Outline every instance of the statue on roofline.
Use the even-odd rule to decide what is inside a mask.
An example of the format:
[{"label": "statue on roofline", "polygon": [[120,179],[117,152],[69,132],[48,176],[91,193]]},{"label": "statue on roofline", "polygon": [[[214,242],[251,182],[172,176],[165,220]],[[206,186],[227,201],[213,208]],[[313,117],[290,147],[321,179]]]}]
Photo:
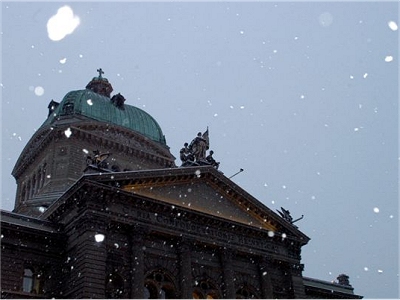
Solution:
[{"label": "statue on roofline", "polygon": [[212,156],[214,152],[210,151],[209,155],[207,155],[207,151],[209,148],[209,134],[208,129],[202,134],[200,131],[190,144],[184,142],[184,147],[180,151],[180,158],[182,162],[183,167],[187,166],[191,166],[210,165],[218,169],[219,165],[219,162],[216,162]]},{"label": "statue on roofline", "polygon": [[277,210],[277,211],[283,219],[292,224],[293,224],[298,221],[302,219],[303,219],[304,215],[303,215],[299,218],[295,220],[293,220],[293,218],[290,213],[290,211],[285,209],[282,207],[281,206],[281,211]]}]

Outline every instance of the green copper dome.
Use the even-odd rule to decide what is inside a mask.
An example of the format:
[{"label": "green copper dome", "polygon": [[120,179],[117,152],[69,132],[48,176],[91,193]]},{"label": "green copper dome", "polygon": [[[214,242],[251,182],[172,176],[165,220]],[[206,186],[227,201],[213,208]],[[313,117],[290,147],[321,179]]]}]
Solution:
[{"label": "green copper dome", "polygon": [[48,118],[43,125],[49,125],[59,118],[64,116],[73,115],[79,115],[99,121],[117,125],[133,130],[161,144],[166,145],[165,138],[160,127],[153,117],[144,111],[136,107],[123,104],[124,98],[119,94],[116,96],[122,97],[123,101],[113,101],[115,96],[111,98],[95,92],[90,89],[72,91],[66,94],[62,101],[58,104],[54,102],[54,106],[49,108],[51,111]]}]

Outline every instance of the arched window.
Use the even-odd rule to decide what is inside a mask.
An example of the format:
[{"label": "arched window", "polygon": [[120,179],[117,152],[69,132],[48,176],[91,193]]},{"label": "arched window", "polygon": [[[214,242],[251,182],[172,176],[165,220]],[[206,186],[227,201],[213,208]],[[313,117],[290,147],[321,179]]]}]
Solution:
[{"label": "arched window", "polygon": [[254,299],[259,298],[254,291],[255,290],[251,287],[246,285],[243,285],[236,293],[236,298],[239,299]]},{"label": "arched window", "polygon": [[24,269],[23,281],[23,285],[22,290],[29,293],[32,292],[33,288],[34,274],[33,270],[29,268],[25,268],[27,269]]},{"label": "arched window", "polygon": [[36,175],[33,175],[31,183],[31,189],[30,198],[34,198],[33,197],[36,193]]},{"label": "arched window", "polygon": [[24,182],[21,187],[20,202],[22,202],[26,200],[25,198],[26,196],[26,186]]},{"label": "arched window", "polygon": [[204,280],[196,281],[196,285],[192,295],[194,300],[195,299],[220,299],[221,295],[217,287],[212,281],[207,279],[202,279]]},{"label": "arched window", "polygon": [[31,189],[31,180],[28,180],[26,188],[26,196],[25,201],[30,199]]},{"label": "arched window", "polygon": [[46,179],[46,173],[47,163],[44,163],[42,169],[42,173],[41,178],[40,187],[43,187],[44,183]]},{"label": "arched window", "polygon": [[152,271],[146,278],[145,281],[145,287],[144,294],[145,298],[150,299],[172,299],[177,298],[176,289],[171,276],[162,270]]},{"label": "arched window", "polygon": [[35,186],[36,184],[35,188],[36,194],[39,191],[40,187],[40,182],[42,174],[42,171],[40,167],[36,174],[36,182]]},{"label": "arched window", "polygon": [[42,294],[43,293],[42,286],[42,278],[41,273],[35,273],[34,269],[33,269],[29,267],[24,269],[23,279],[22,286],[22,291],[25,292],[38,294]]}]

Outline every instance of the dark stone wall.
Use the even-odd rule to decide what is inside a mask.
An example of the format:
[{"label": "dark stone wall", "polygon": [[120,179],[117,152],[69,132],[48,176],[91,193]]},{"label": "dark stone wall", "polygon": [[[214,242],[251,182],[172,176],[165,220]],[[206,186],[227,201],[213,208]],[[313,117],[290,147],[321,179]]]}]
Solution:
[{"label": "dark stone wall", "polygon": [[[12,225],[2,222],[1,227],[2,240],[1,241],[1,280],[2,298],[23,298],[36,297],[41,298],[62,297],[62,269],[64,253],[64,240],[62,235],[21,227]],[[34,282],[33,287],[35,290],[30,293],[23,291],[23,285],[24,269],[28,268],[34,271]]]}]

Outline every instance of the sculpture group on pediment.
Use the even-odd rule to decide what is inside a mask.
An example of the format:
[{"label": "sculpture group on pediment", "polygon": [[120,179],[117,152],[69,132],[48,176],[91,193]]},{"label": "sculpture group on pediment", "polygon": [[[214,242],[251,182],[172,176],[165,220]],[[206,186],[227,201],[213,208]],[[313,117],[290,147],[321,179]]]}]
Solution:
[{"label": "sculpture group on pediment", "polygon": [[186,142],[183,147],[180,151],[180,158],[182,162],[183,167],[189,166],[193,166],[210,165],[217,169],[218,169],[220,163],[216,161],[213,157],[214,152],[211,149],[207,156],[207,151],[209,148],[209,134],[208,129],[203,133],[199,132],[196,137],[192,140],[190,144]]},{"label": "sculpture group on pediment", "polygon": [[87,155],[86,161],[88,166],[91,165],[95,166],[98,168],[100,168],[104,169],[108,167],[108,162],[107,164],[106,159],[112,154],[110,153],[100,153],[100,151],[98,150],[94,150],[93,153],[95,155],[91,156]]}]

